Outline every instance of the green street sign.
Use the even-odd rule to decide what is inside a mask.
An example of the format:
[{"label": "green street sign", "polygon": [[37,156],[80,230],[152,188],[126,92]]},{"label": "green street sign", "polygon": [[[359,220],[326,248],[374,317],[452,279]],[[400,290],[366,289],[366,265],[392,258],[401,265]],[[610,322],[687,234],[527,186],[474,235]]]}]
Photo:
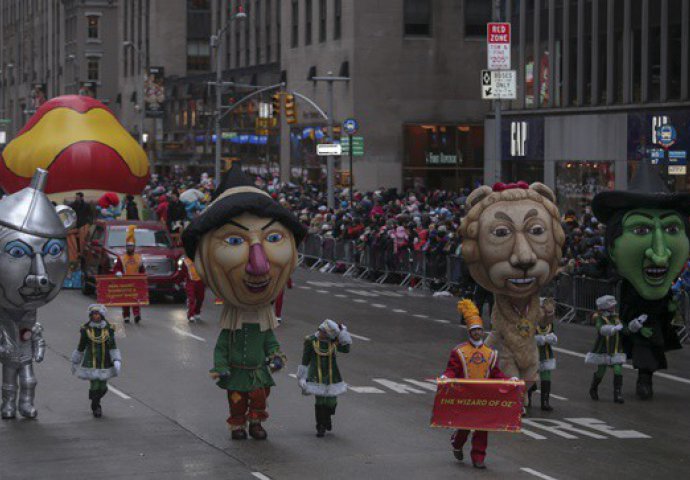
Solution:
[{"label": "green street sign", "polygon": [[[364,156],[364,138],[361,136],[354,136],[352,142],[352,150],[353,156]],[[341,137],[342,153],[343,156],[349,155],[350,151],[350,142],[348,136]]]},{"label": "green street sign", "polygon": [[8,119],[0,118],[0,124],[5,125],[7,125],[11,123],[11,119]]}]

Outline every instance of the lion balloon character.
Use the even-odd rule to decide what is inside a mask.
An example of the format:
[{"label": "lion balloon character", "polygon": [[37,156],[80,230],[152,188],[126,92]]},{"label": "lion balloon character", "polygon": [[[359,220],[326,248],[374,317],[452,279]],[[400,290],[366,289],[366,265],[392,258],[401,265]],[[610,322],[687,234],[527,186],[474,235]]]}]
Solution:
[{"label": "lion balloon character", "polygon": [[499,351],[502,369],[508,377],[522,378],[533,390],[538,377],[539,360],[535,337],[536,328],[545,315],[554,316],[553,302],[546,302],[541,307],[539,292],[557,275],[565,238],[552,190],[541,183],[518,182],[510,184],[498,183],[492,187],[482,186],[472,192],[467,200],[468,213],[461,223],[460,232],[463,239],[462,254],[472,277],[481,286],[494,294],[495,302],[492,314],[492,331],[486,343]]},{"label": "lion balloon character", "polygon": [[190,223],[182,237],[187,256],[192,259],[201,278],[224,303],[224,308],[220,321],[221,329],[214,352],[214,364],[210,374],[220,388],[227,391],[230,415],[227,421],[233,440],[246,440],[247,434],[257,440],[264,440],[268,436],[261,424],[268,418],[267,398],[274,383],[271,373],[281,369],[286,361],[273,331],[278,325],[272,303],[285,286],[297,263],[297,246],[305,234],[305,229],[294,215],[275,201],[268,193],[256,187],[242,173],[240,164],[236,161],[216,191],[215,198],[205,210]]},{"label": "lion balloon character", "polygon": [[0,412],[3,419],[10,419],[16,417],[17,407],[22,417],[35,418],[38,414],[33,402],[37,382],[33,369],[33,361],[42,362],[46,346],[42,334],[42,327],[36,320],[36,310],[53,300],[59,292],[68,269],[66,241],[67,230],[76,223],[76,214],[71,208],[64,206],[54,207],[43,191],[47,181],[48,172],[38,168],[29,187],[0,200],[0,310],[0,361],[3,366],[2,401]]}]

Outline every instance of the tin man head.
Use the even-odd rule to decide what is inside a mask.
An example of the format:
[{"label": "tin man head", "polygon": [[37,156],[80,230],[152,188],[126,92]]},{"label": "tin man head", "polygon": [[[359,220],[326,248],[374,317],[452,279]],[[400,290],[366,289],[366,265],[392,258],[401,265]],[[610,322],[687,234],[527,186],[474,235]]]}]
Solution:
[{"label": "tin man head", "polygon": [[12,310],[29,310],[38,308],[48,303],[58,294],[68,270],[68,260],[66,244],[67,230],[76,225],[76,214],[71,208],[64,206],[55,207],[43,192],[49,172],[41,169],[37,169],[30,186],[0,200],[0,281],[0,307]]}]

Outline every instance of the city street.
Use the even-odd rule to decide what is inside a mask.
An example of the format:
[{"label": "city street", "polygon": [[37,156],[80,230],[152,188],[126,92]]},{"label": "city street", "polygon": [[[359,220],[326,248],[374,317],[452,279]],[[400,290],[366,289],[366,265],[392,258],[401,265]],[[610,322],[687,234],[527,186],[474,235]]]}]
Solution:
[{"label": "city street", "polygon": [[[188,324],[182,305],[161,302],[144,309],[141,325],[127,325],[125,335],[117,340],[123,355],[123,375],[111,382],[111,391],[103,400],[104,418],[94,420],[89,409],[88,384],[71,376],[69,358],[78,341],[79,326],[86,320],[86,306],[95,300],[75,291],[63,291],[56,301],[38,312],[49,347],[45,361],[38,366],[37,420],[13,420],[0,422],[0,479],[74,479],[86,474],[102,479],[252,478],[267,479],[368,479],[535,478],[563,480],[589,478],[685,478],[690,472],[687,444],[690,421],[685,407],[690,396],[690,350],[670,354],[671,368],[655,380],[655,399],[647,404],[634,399],[635,372],[627,368],[624,374],[625,406],[612,403],[612,376],[609,372],[600,389],[600,402],[590,401],[587,392],[593,369],[582,362],[593,340],[592,328],[565,324],[556,329],[560,338],[552,401],[556,411],[546,414],[533,407],[522,434],[490,434],[486,472],[472,469],[467,445],[464,465],[454,460],[449,443],[450,431],[429,428],[434,386],[430,381],[442,371],[451,348],[466,337],[452,299],[300,269],[294,275],[295,288],[287,292],[283,324],[276,333],[288,358],[288,368],[274,376],[277,383],[269,400],[268,441],[231,442],[226,424],[227,410],[226,396],[208,377],[220,308],[208,296],[200,324]],[[315,438],[312,397],[302,397],[294,377],[304,338],[327,316],[347,325],[355,338],[351,354],[339,356],[340,368],[352,390],[340,399],[333,432],[322,439]],[[121,318],[119,309],[111,309],[110,318]]]}]

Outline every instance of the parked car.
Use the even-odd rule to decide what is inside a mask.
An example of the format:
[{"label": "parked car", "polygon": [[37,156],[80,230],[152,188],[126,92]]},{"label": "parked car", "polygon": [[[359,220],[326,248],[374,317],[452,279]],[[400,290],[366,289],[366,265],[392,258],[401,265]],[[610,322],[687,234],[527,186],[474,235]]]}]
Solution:
[{"label": "parked car", "polygon": [[183,262],[183,249],[174,244],[165,226],[159,222],[149,221],[107,221],[99,220],[91,228],[84,251],[82,262],[82,270],[83,274],[82,291],[86,296],[95,292],[96,282],[95,275],[112,274],[117,258],[125,254],[125,242],[127,227],[135,224],[135,236],[137,252],[141,255],[148,277],[149,290],[156,293],[173,295],[176,301],[184,301],[183,275],[181,270]]}]

